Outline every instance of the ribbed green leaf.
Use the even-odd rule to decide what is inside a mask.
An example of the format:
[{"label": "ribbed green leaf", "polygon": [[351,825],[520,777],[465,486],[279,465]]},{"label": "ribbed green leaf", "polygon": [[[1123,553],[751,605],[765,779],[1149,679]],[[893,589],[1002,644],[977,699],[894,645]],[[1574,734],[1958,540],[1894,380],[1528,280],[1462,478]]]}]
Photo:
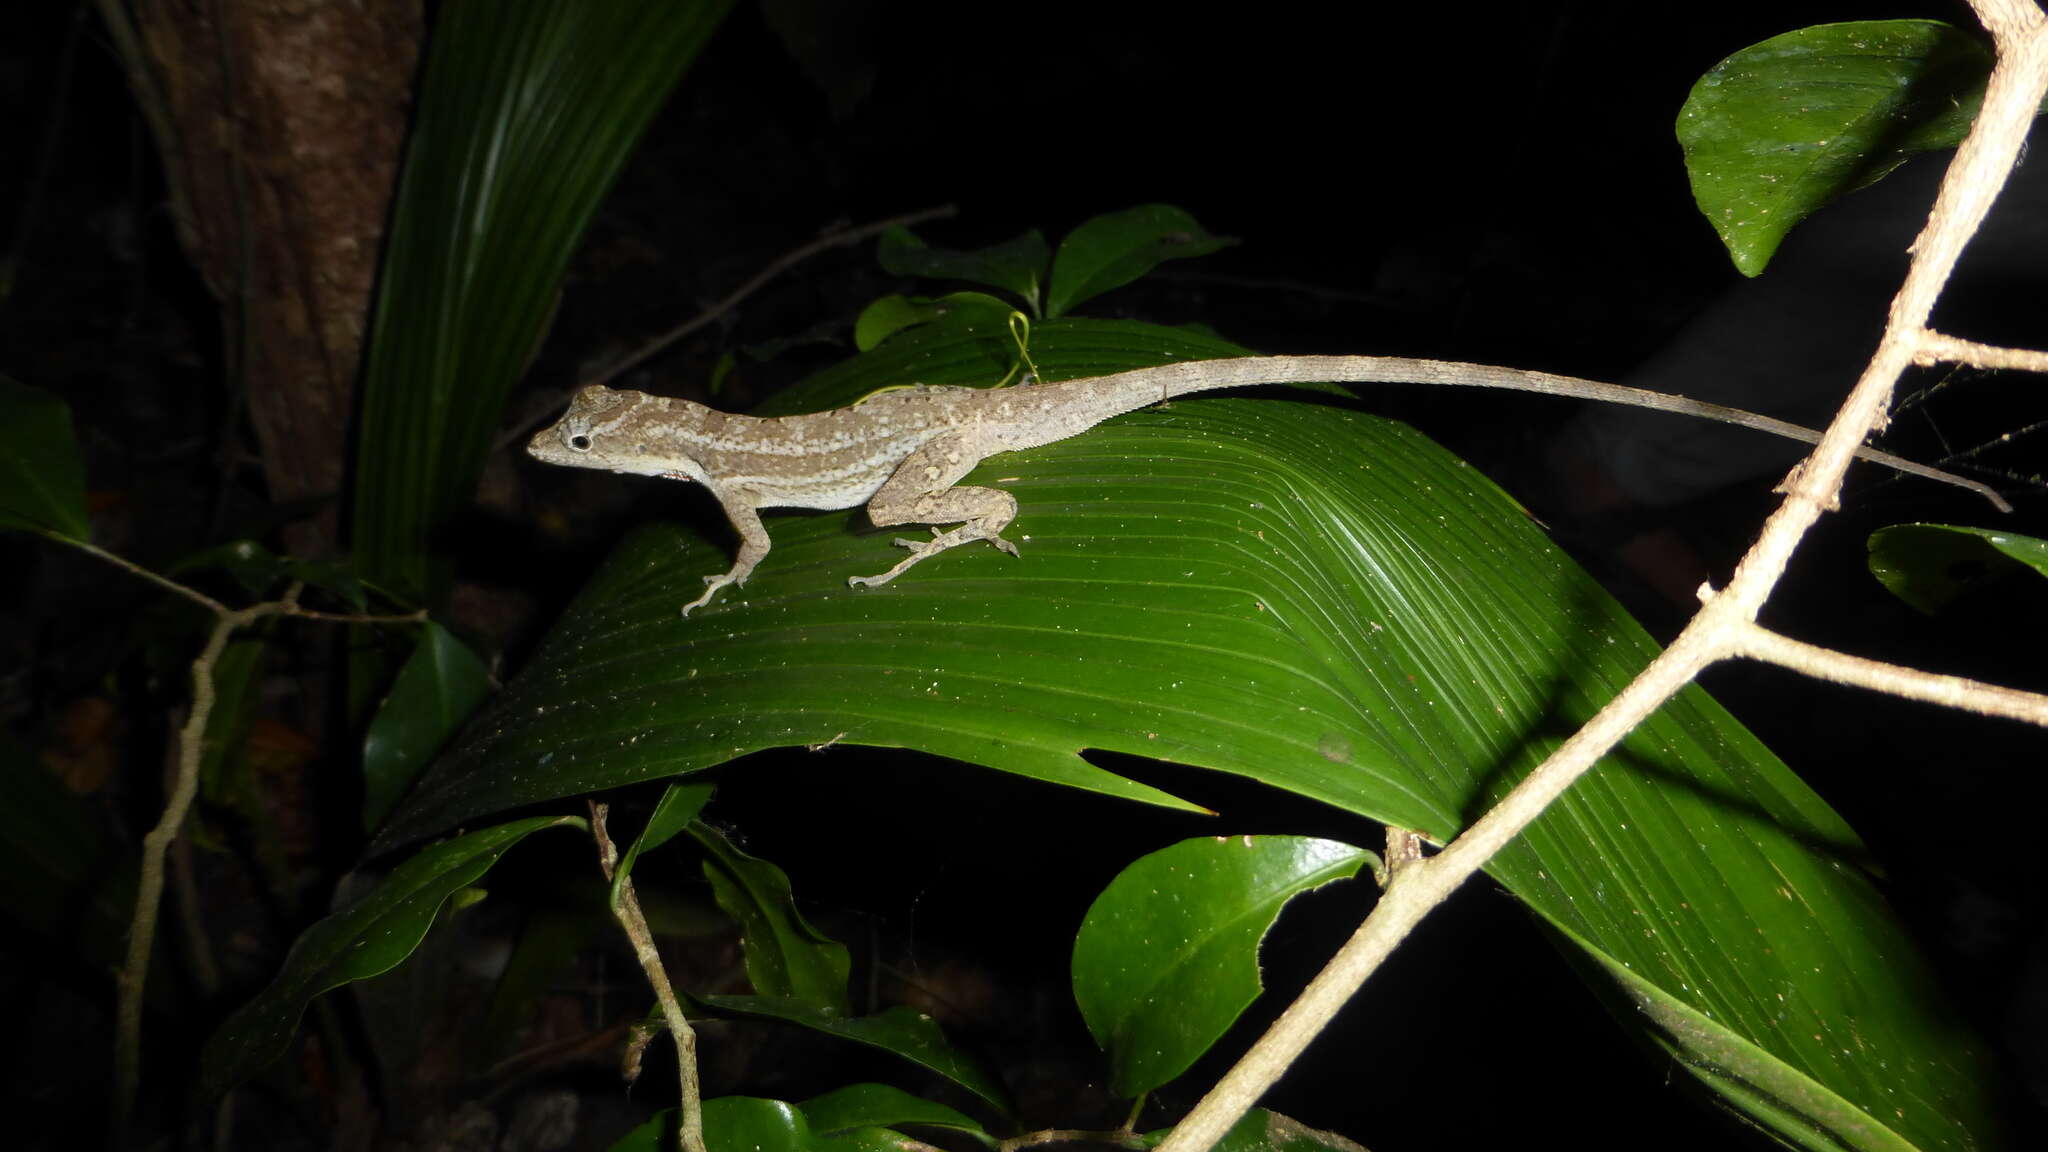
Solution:
[{"label": "ribbed green leaf", "polygon": [[1355,874],[1372,854],[1340,842],[1296,836],[1195,837],[1142,857],[1120,872],[1089,909],[1075,941],[1072,966],[1074,995],[1091,1033],[1110,1061],[1112,1094],[1125,1100],[1147,1095],[1185,1071],[1220,1038],[1260,993],[1259,945],[1287,902],[1303,892]]},{"label": "ribbed green leaf", "polygon": [[685,0],[653,4],[629,0],[496,0],[443,5],[431,39],[379,290],[367,359],[355,500],[355,545],[366,576],[415,602],[431,593],[430,549],[433,533],[470,500],[509,392],[544,335],[570,255],[597,204],[670,89],[732,4],[730,0]]},{"label": "ribbed green leaf", "polygon": [[1880,178],[1916,153],[1957,145],[1975,117],[1991,62],[1989,50],[1965,33],[1935,20],[1895,20],[1828,24],[1789,32],[1736,52],[1705,74],[1690,92],[1676,126],[1696,200],[1744,275],[1759,275],[1790,228],[1824,205]]},{"label": "ribbed green leaf", "polygon": [[[1414,432],[1297,391],[1246,398],[1194,398],[1120,417],[1069,441],[991,459],[967,479],[1018,495],[1017,559],[977,545],[934,558],[885,588],[848,590],[844,579],[888,567],[895,553],[858,511],[771,515],[775,548],[748,584],[684,619],[677,612],[730,557],[731,544],[652,526],[621,546],[517,679],[424,782],[386,835],[394,841],[508,807],[709,767],[762,748],[838,742],[914,749],[1108,794],[1171,799],[1088,764],[1087,748],[1149,756],[1233,772],[1445,840],[1515,783],[1652,658],[1649,638],[1499,490]],[[1841,819],[1702,692],[1686,690],[1651,718],[1490,866],[1491,875],[1589,949],[1690,1006],[1702,1018],[1923,1148],[1991,1143],[1995,1071],[1944,1004],[1916,950],[1857,867],[1862,850]],[[998,380],[1015,358],[1007,330],[914,329],[819,377],[799,401],[826,408],[892,383]],[[1031,352],[1048,380],[1231,351],[1212,338],[1134,324],[1062,321],[1035,326]],[[1780,1116],[1759,1116],[1794,1144],[1826,1140]]]}]

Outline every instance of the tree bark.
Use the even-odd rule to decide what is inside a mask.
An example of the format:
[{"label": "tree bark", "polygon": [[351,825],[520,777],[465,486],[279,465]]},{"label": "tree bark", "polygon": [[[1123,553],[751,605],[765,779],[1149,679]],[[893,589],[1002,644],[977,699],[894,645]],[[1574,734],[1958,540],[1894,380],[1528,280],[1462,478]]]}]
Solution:
[{"label": "tree bark", "polygon": [[421,0],[98,0],[159,151],[181,244],[223,309],[224,365],[251,422],[271,499],[281,505],[315,501],[317,510],[287,529],[287,543],[301,555],[327,554],[335,548],[354,392],[374,275],[394,187],[422,35]]}]

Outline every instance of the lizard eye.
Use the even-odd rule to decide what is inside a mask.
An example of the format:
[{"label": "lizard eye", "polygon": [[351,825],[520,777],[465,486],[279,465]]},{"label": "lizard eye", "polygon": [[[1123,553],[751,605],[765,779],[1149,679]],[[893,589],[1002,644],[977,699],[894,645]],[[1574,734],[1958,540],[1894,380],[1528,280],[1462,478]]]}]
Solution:
[{"label": "lizard eye", "polygon": [[567,444],[573,451],[586,452],[592,448],[592,439],[586,434],[575,434],[567,438]]}]

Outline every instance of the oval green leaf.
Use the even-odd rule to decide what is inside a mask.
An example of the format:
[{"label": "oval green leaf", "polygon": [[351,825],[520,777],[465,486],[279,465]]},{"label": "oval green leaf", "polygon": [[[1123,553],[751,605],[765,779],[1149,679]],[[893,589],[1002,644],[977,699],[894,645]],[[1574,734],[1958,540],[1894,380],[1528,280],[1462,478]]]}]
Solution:
[{"label": "oval green leaf", "polygon": [[[894,552],[858,511],[770,516],[775,548],[747,586],[682,619],[678,609],[730,562],[731,543],[650,527],[621,546],[516,679],[421,784],[384,836],[394,842],[507,808],[712,767],[760,748],[840,743],[909,748],[1112,795],[1174,801],[1089,763],[1086,749],[1126,753],[1230,771],[1444,841],[1504,792],[1617,692],[1656,651],[1641,630],[1499,490],[1413,431],[1296,390],[1252,398],[1196,397],[1113,419],[1072,440],[990,459],[966,480],[1015,492],[1022,558],[962,547],[879,589],[848,590],[845,578],[886,568]],[[1997,1075],[1979,1042],[1957,1024],[1914,944],[1868,884],[1855,835],[1820,799],[1702,692],[1685,690],[1647,721],[1489,866],[1489,873],[1544,917],[1897,1132],[1930,1148],[1955,1147],[1992,1129]],[[1000,380],[1015,358],[1008,331],[918,328],[822,375],[790,406],[832,407],[892,383]],[[1047,380],[1166,361],[1234,354],[1220,340],[1144,325],[1066,320],[1035,325],[1031,352]]]},{"label": "oval green leaf", "polygon": [[1990,582],[2026,568],[2048,577],[2048,541],[2003,531],[1942,524],[1908,524],[1889,527],[1873,533],[1867,542],[1870,572],[1895,595],[1923,613],[1932,614]]},{"label": "oval green leaf", "polygon": [[1075,999],[1097,1044],[1108,1055],[1113,1095],[1128,1100],[1150,1093],[1182,1073],[1220,1038],[1261,991],[1258,947],[1286,903],[1296,895],[1355,874],[1372,853],[1340,842],[1293,836],[1238,836],[1192,838],[1140,858],[1122,871],[1090,907],[1077,936],[1071,965]]},{"label": "oval green leaf", "polygon": [[1759,275],[1791,227],[1824,205],[1883,176],[1916,153],[1957,145],[1977,113],[1992,60],[1987,49],[1966,34],[1936,20],[1894,20],[1828,24],[1789,32],[1736,52],[1705,74],[1689,93],[1676,125],[1697,204],[1726,245],[1737,268],[1746,276]]},{"label": "oval green leaf", "polygon": [[316,995],[346,983],[382,974],[397,965],[419,945],[444,901],[479,878],[512,846],[539,829],[582,822],[568,817],[536,817],[480,830],[428,847],[397,867],[362,899],[310,926],[293,944],[278,974],[261,993],[230,1016],[206,1043],[201,1052],[197,1095],[208,1102],[284,1054],[307,1003]]},{"label": "oval green leaf", "polygon": [[91,536],[86,511],[83,468],[67,405],[58,397],[0,374],[0,529],[22,530],[83,541]]},{"label": "oval green leaf", "polygon": [[1206,255],[1236,243],[1236,238],[1211,235],[1188,212],[1172,205],[1152,204],[1097,216],[1080,225],[1062,241],[1054,261],[1046,314],[1049,319],[1063,316],[1084,301],[1138,279],[1165,261]]}]

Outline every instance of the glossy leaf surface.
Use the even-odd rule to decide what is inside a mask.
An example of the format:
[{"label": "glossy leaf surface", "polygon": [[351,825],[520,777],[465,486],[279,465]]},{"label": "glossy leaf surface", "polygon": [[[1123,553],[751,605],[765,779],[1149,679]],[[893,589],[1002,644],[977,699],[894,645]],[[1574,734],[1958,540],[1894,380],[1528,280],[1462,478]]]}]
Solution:
[{"label": "glossy leaf surface", "polygon": [[1976,114],[1990,66],[1990,52],[1970,35],[1936,20],[1895,20],[1827,24],[1786,33],[1739,51],[1711,69],[1696,84],[1681,110],[1677,131],[1696,200],[1745,276],[1759,275],[1791,227],[1820,207],[1881,177],[1917,153],[1957,145]]},{"label": "glossy leaf surface", "polygon": [[[1441,840],[1465,825],[1607,701],[1654,653],[1650,640],[1495,487],[1415,433],[1297,389],[1247,397],[1201,397],[1129,414],[1062,443],[991,459],[967,479],[1017,494],[1019,559],[977,545],[936,557],[885,588],[848,590],[845,577],[885,569],[894,552],[858,511],[769,516],[775,547],[749,584],[683,619],[677,612],[729,558],[731,543],[652,526],[623,544],[509,688],[423,783],[387,834],[396,841],[509,807],[710,767],[762,748],[841,743],[910,748],[1106,794],[1173,804],[1172,798],[1094,766],[1081,753],[1097,748],[1231,771]],[[1701,691],[1686,690],[1642,726],[1489,867],[1490,875],[1590,949],[1691,1005],[1704,1018],[1926,1148],[1989,1141],[1995,1074],[1976,1039],[1957,1027],[1917,951],[1860,871],[1861,847],[1840,818]],[[1015,358],[1007,329],[915,328],[820,376],[790,404],[826,408],[907,379],[944,383],[999,380]],[[1049,380],[1233,352],[1229,345],[1183,331],[1107,322],[1055,321],[1033,327],[1032,354]]]},{"label": "glossy leaf surface", "polygon": [[1047,317],[1062,317],[1082,302],[1138,279],[1165,261],[1207,255],[1236,243],[1236,239],[1209,234],[1187,211],[1171,205],[1152,204],[1097,216],[1081,224],[1062,241],[1053,262],[1052,281],[1047,301]]},{"label": "glossy leaf surface", "polygon": [[798,1106],[816,1132],[828,1135],[857,1128],[914,1125],[942,1128],[962,1132],[985,1144],[993,1143],[993,1138],[972,1118],[950,1107],[916,1096],[887,1084],[861,1083],[847,1086],[804,1101]]},{"label": "glossy leaf surface", "polygon": [[1258,946],[1286,903],[1298,894],[1355,874],[1371,854],[1335,841],[1286,836],[1233,836],[1189,839],[1138,859],[1116,876],[1091,907],[1076,938],[1072,967],[1075,996],[1092,1036],[1109,1058],[1112,1094],[1124,1100],[1149,1094],[1183,1072],[1224,1034],[1261,991]]}]

